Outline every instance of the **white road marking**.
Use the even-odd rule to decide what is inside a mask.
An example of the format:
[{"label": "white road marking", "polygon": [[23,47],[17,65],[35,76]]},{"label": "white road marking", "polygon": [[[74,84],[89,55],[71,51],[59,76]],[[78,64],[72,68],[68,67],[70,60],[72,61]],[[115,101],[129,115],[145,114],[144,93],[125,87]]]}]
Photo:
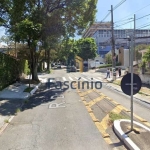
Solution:
[{"label": "white road marking", "polygon": [[50,104],[49,107],[50,108],[55,108],[64,107],[66,107],[61,104],[65,104],[65,102],[61,103],[58,103],[60,104],[54,103]]},{"label": "white road marking", "polygon": [[83,79],[85,81],[86,81],[88,80],[82,77],[80,78]]},{"label": "white road marking", "polygon": [[74,80],[70,77],[68,78],[72,81]]},{"label": "white road marking", "polygon": [[57,95],[57,92],[55,95],[51,96],[50,100],[51,99],[60,98],[64,98],[64,95]]},{"label": "white road marking", "polygon": [[100,80],[103,80],[102,77],[96,77]]},{"label": "white road marking", "polygon": [[62,77],[65,82],[66,80],[66,78],[64,77]]}]

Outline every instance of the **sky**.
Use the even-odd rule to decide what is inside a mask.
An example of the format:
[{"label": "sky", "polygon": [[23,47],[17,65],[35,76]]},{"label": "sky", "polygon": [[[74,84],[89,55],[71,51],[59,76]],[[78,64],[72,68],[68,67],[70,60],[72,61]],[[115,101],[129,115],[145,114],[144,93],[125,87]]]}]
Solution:
[{"label": "sky", "polygon": [[[118,8],[115,9],[113,13],[114,19],[114,27],[117,28],[123,29],[127,28],[130,29],[134,27],[134,23],[132,22],[131,22],[127,24],[122,26],[122,24],[126,23],[127,22],[132,20],[129,18],[133,18],[135,13],[136,17],[137,18],[138,18],[142,17],[146,15],[149,15],[149,16],[145,17],[142,19],[138,19],[136,22],[136,28],[141,28],[141,26],[146,25],[148,24],[149,26],[144,28],[150,29],[150,5],[150,1],[148,0],[98,0],[97,6],[96,21],[102,21],[109,12],[110,8],[111,10],[111,5],[113,5],[113,7],[117,6],[120,2],[125,1],[125,2],[121,4]],[[0,29],[0,37],[5,34],[5,29],[1,28]],[[110,15],[103,21],[110,21],[111,19],[111,15]],[[81,37],[77,36],[76,39],[80,38]],[[116,27],[119,26],[121,27]],[[142,29],[144,29],[143,27]]]},{"label": "sky", "polygon": [[[109,12],[110,8],[111,10],[111,5],[113,5],[113,7],[117,6],[120,2],[124,2],[122,4],[113,11],[114,23],[114,27],[116,27],[125,23],[129,21],[133,21],[129,18],[134,18],[134,13],[136,16],[136,24],[136,28],[140,28],[140,26],[145,25],[143,24],[149,23],[149,29],[150,27],[150,15],[142,19],[138,19],[139,18],[144,16],[150,14],[150,1],[148,0],[107,0],[101,1],[103,0],[98,0],[97,6],[97,10],[96,19],[98,21],[102,21]],[[134,27],[134,21],[123,26],[117,27],[123,29],[127,28],[129,29]],[[103,21],[110,21],[111,19],[111,15],[110,15]]]}]

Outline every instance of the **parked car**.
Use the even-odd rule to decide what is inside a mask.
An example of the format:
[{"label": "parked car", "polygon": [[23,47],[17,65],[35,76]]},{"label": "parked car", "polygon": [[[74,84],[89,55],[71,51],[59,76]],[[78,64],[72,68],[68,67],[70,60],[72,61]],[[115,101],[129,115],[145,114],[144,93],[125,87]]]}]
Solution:
[{"label": "parked car", "polygon": [[55,67],[55,64],[53,63],[52,62],[51,67]]},{"label": "parked car", "polygon": [[70,68],[70,72],[76,72],[77,70],[78,69],[74,66],[71,66]]},{"label": "parked car", "polygon": [[57,68],[61,68],[61,64],[57,64]]}]

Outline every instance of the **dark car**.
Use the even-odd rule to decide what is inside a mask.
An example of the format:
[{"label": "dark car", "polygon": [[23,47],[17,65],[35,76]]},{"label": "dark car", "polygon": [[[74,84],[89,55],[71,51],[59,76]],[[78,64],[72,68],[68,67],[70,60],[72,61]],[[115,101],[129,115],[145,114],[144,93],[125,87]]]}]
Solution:
[{"label": "dark car", "polygon": [[70,72],[76,72],[77,70],[78,69],[74,66],[71,66],[70,68]]}]

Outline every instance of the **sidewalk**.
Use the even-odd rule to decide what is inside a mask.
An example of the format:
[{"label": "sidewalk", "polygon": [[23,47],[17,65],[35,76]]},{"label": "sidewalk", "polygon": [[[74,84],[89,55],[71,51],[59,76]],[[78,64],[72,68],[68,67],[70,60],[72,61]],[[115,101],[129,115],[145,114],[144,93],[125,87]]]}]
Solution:
[{"label": "sidewalk", "polygon": [[[149,89],[147,84],[147,86],[145,85],[146,86],[142,86],[140,91],[138,92],[140,93],[135,94],[134,97],[139,99],[144,100],[148,102],[150,102],[150,87]],[[108,85],[116,89],[121,92],[122,92],[120,85],[122,77],[121,78],[117,78],[116,80],[112,82],[112,79],[111,78],[106,80],[108,84],[109,83],[110,84]]]},{"label": "sidewalk", "polygon": [[20,83],[16,83],[14,84],[9,86],[1,91],[0,92],[0,99],[23,99],[23,100],[28,98],[30,95],[31,94],[23,91],[29,86],[27,85],[25,85]]},{"label": "sidewalk", "polygon": [[20,110],[22,106],[27,100],[36,90],[40,84],[31,84],[32,89],[31,92],[24,92],[25,89],[29,87],[29,84],[17,83],[13,83],[15,84],[10,85],[1,91],[0,92],[0,134],[6,127],[9,123],[9,122],[16,114]]}]

